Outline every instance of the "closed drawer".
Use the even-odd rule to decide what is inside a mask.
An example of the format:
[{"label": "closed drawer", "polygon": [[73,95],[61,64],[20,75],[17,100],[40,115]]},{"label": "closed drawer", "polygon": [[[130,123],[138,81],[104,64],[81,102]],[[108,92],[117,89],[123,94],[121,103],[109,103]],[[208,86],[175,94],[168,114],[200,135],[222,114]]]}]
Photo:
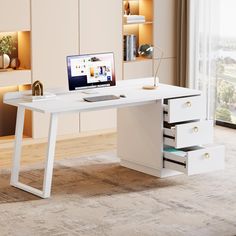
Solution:
[{"label": "closed drawer", "polygon": [[213,121],[200,121],[198,122],[191,122],[183,124],[176,125],[169,128],[164,128],[164,144],[173,147],[178,148],[182,148],[201,145],[213,143]]},{"label": "closed drawer", "polygon": [[203,115],[202,112],[203,108],[202,103],[202,97],[200,96],[192,96],[194,97],[189,97],[172,99],[166,100],[164,106],[164,120],[169,123],[175,123],[183,121],[196,120],[202,119]]},{"label": "closed drawer", "polygon": [[195,147],[181,150],[177,150],[172,148],[164,149],[164,168],[174,170],[190,175],[198,174],[223,169],[224,167],[225,150],[224,146],[211,146]]}]

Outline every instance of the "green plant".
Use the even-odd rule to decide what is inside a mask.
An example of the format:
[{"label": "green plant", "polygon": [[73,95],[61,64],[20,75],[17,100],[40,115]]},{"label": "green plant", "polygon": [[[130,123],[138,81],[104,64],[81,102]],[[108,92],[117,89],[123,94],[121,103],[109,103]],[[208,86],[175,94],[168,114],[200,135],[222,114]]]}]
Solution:
[{"label": "green plant", "polygon": [[236,98],[235,95],[235,86],[231,83],[224,80],[222,80],[218,85],[217,98],[218,96],[218,103],[225,107],[229,107],[230,104],[234,103]]},{"label": "green plant", "polygon": [[10,35],[6,36],[3,36],[0,40],[0,55],[7,54],[11,54],[13,50],[16,50],[16,47],[14,45],[14,41],[12,37],[13,36],[9,36]]},{"label": "green plant", "polygon": [[217,107],[216,114],[216,119],[222,121],[230,122],[232,121],[231,114],[229,110],[223,107],[219,107],[218,109]]}]

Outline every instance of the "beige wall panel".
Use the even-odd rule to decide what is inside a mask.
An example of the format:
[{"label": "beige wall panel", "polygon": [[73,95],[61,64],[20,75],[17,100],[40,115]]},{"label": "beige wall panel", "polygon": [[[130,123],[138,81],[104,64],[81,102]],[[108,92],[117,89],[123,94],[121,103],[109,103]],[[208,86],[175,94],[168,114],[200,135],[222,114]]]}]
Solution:
[{"label": "beige wall panel", "polygon": [[30,0],[1,0],[0,7],[1,11],[0,16],[0,32],[21,31],[25,31],[30,30]]},{"label": "beige wall panel", "polygon": [[[112,1],[110,0],[80,0],[80,54],[92,53],[109,52],[114,52],[115,59],[115,63],[116,75],[117,81],[122,79],[122,9],[123,2],[119,0]],[[80,126],[81,130],[85,131],[96,130],[113,129],[116,125],[116,110],[108,110],[104,111],[99,111],[86,113],[82,113],[80,117]]]},{"label": "beige wall panel", "polygon": [[80,0],[80,54],[91,53],[110,52],[114,52],[115,60],[116,76],[118,80],[122,79],[122,45],[123,41],[122,36],[122,1],[118,0],[98,0]]},{"label": "beige wall panel", "polygon": [[[32,73],[33,81],[39,80],[43,82],[45,88],[59,88],[68,89],[66,62],[66,56],[76,54],[79,52],[79,35],[78,15],[79,11],[78,0],[69,0],[71,1],[63,0],[32,0]],[[59,121],[59,135],[78,132],[79,128],[78,120],[79,116],[78,114],[62,115]],[[33,137],[38,138],[47,136],[48,128],[48,117],[33,113]]]},{"label": "beige wall panel", "polygon": [[13,86],[21,85],[26,84],[31,84],[31,71],[29,70],[13,70],[15,71],[4,72],[0,72],[0,87]]},{"label": "beige wall panel", "polygon": [[[82,113],[81,114],[80,118],[80,122],[82,122],[80,131],[83,132],[93,131],[100,130],[112,129],[116,127],[116,110],[112,109],[111,110],[97,111]],[[99,126],[98,122],[102,122],[101,123]]]},{"label": "beige wall panel", "polygon": [[176,57],[176,44],[177,24],[176,26],[177,18],[177,1],[175,0],[155,0],[154,9],[154,45],[156,45],[162,48],[164,52],[164,57],[167,58],[172,57]]},{"label": "beige wall panel", "polygon": [[132,79],[146,77],[151,77],[153,74],[153,69],[152,71],[153,65],[153,61],[151,60],[140,60],[133,62],[128,62],[124,63],[124,79]]},{"label": "beige wall panel", "polygon": [[[171,58],[169,59],[163,59],[158,73],[158,77],[160,78],[160,82],[166,84],[172,85],[176,85],[176,60],[175,58]],[[155,65],[157,66],[158,61],[155,61]]]}]

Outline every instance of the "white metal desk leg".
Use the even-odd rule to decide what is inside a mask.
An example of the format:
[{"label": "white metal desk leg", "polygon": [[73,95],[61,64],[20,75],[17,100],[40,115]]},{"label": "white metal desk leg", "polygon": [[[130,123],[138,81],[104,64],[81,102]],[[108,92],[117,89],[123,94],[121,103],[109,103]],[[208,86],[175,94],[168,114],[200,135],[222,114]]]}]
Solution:
[{"label": "white metal desk leg", "polygon": [[17,112],[17,116],[15,132],[15,142],[13,158],[12,163],[11,183],[11,185],[14,185],[18,183],[20,167],[21,154],[22,144],[22,138],[23,134],[24,122],[25,108],[21,106],[18,106]]},{"label": "white metal desk leg", "polygon": [[48,138],[48,145],[47,156],[46,160],[44,176],[43,189],[43,198],[49,198],[51,193],[51,187],[52,181],[53,169],[55,150],[56,141],[57,131],[57,127],[58,115],[56,114],[51,114],[50,124]]}]

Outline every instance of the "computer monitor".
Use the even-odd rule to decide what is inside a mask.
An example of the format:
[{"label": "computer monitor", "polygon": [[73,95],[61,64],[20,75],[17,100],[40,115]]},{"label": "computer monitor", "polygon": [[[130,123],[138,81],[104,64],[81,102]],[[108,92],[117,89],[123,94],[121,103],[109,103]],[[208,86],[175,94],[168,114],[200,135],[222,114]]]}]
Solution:
[{"label": "computer monitor", "polygon": [[68,77],[69,89],[70,91],[90,88],[110,86],[115,86],[116,82],[115,73],[114,61],[114,57],[113,53],[100,53],[98,54],[76,55],[67,57],[67,65]]}]

